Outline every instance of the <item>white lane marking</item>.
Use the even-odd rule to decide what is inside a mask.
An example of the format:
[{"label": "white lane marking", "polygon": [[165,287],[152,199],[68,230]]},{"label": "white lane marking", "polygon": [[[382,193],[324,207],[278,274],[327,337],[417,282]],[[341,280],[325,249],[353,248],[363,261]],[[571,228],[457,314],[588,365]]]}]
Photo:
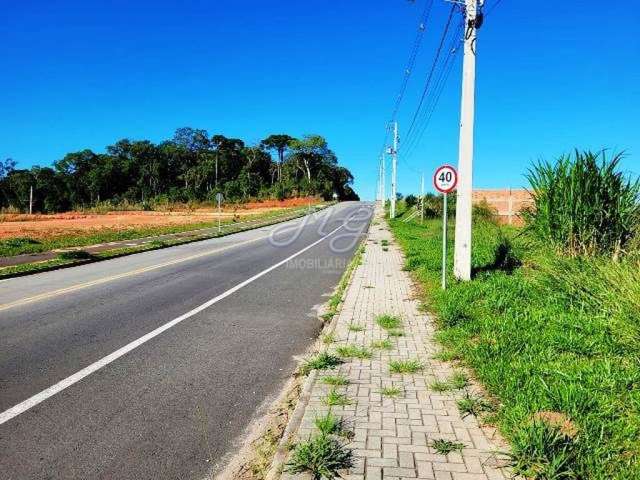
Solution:
[{"label": "white lane marking", "polygon": [[108,355],[24,401],[0,413],[0,425],[19,415],[78,382],[164,332],[185,320],[199,313],[281,266],[312,248],[331,236],[344,226],[341,225],[326,235],[290,256],[253,276],[201,305],[161,326]]}]

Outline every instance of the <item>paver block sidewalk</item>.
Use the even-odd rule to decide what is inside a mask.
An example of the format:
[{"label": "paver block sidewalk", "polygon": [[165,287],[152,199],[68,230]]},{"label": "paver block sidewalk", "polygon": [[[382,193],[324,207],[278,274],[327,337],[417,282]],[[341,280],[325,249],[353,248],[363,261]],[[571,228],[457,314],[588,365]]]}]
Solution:
[{"label": "paver block sidewalk", "polygon": [[[330,351],[341,345],[362,345],[374,353],[369,360],[348,360],[336,370],[321,372],[311,391],[311,399],[306,408],[297,436],[298,440],[305,440],[315,433],[314,420],[331,410],[336,416],[342,416],[356,435],[348,445],[354,452],[356,464],[343,478],[354,480],[388,480],[411,479],[456,480],[485,480],[509,478],[508,472],[500,468],[501,461],[496,452],[507,449],[494,430],[481,427],[474,416],[461,416],[456,401],[464,395],[462,391],[438,393],[428,387],[435,380],[447,381],[455,371],[452,367],[433,358],[439,350],[433,339],[434,328],[432,319],[418,310],[418,301],[413,299],[411,278],[402,269],[405,260],[399,248],[393,244],[388,227],[377,210],[376,219],[371,226],[362,263],[355,271],[336,324],[336,343],[328,347]],[[375,323],[376,316],[386,313],[400,316],[403,321],[404,336],[390,338],[394,348],[387,350],[377,350],[371,347],[373,341],[388,339],[388,334]],[[322,375],[334,375],[339,373],[350,379],[350,385],[337,389],[349,397],[351,405],[327,407],[323,399],[332,388],[321,381]],[[388,367],[391,360],[419,359],[425,367],[417,374],[391,374]],[[430,445],[437,438],[463,443],[465,447],[460,451],[441,456]],[[397,387],[402,392],[398,398],[386,398],[380,393],[384,387]],[[291,475],[286,473],[280,478],[288,480],[310,479],[308,475]],[[350,323],[364,327],[363,331],[349,330]],[[381,242],[384,238],[390,242],[388,251],[384,251]]]}]

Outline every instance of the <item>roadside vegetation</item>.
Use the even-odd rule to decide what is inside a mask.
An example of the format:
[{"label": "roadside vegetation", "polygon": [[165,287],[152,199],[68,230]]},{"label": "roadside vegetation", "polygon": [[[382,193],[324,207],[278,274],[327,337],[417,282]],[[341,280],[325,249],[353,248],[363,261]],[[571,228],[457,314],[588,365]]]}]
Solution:
[{"label": "roadside vegetation", "polygon": [[[423,297],[427,307],[437,315],[438,328],[437,338],[443,346],[442,359],[457,361],[473,369],[475,377],[484,385],[491,401],[465,395],[458,404],[461,411],[473,415],[492,411],[491,416],[511,445],[510,458],[514,473],[536,479],[620,479],[640,478],[640,265],[640,186],[618,170],[619,156],[577,152],[552,163],[537,163],[528,173],[535,204],[525,216],[524,229],[498,225],[484,207],[474,212],[472,265],[475,279],[461,284],[450,278],[449,289],[440,290],[441,219],[402,222],[403,204],[399,205],[400,218],[390,222],[394,234],[406,255],[406,266],[423,288]],[[438,384],[439,389],[462,386],[467,380],[460,378],[448,385]],[[454,244],[451,240],[448,270],[452,270]],[[454,237],[452,220],[449,238]],[[440,445],[444,452],[452,446]]]},{"label": "roadside vegetation", "polygon": [[353,178],[349,170],[339,165],[337,157],[324,138],[318,135],[308,135],[298,139],[285,134],[270,135],[252,147],[240,139],[210,134],[205,130],[186,127],[177,129],[173,137],[157,144],[146,140],[122,139],[104,149],[104,154],[87,149],[69,153],[50,166],[35,166],[29,169],[19,169],[13,159],[0,160],[0,207],[15,213],[28,212],[30,191],[33,186],[34,212],[48,213],[75,210],[112,210],[127,205],[137,210],[151,210],[167,204],[206,201],[212,202],[220,191],[228,202],[246,202],[252,199],[277,199],[314,195],[330,200],[335,192],[341,200],[353,200],[358,198],[351,187]]}]

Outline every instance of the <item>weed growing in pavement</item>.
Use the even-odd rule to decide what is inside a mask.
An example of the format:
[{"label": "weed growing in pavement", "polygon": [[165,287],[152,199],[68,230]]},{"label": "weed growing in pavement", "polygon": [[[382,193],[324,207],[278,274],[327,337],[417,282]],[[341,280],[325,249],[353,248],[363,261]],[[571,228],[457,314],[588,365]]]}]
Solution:
[{"label": "weed growing in pavement", "polygon": [[330,411],[323,416],[315,418],[314,423],[317,429],[324,435],[335,435],[349,439],[354,438],[354,433],[348,428],[344,419],[335,415]]},{"label": "weed growing in pavement", "polygon": [[436,380],[429,385],[429,388],[435,392],[445,392],[451,390],[451,386],[450,386],[449,382]]},{"label": "weed growing in pavement", "polygon": [[342,360],[338,357],[327,352],[321,352],[308,360],[303,364],[300,370],[303,375],[307,375],[313,370],[319,370],[332,369],[341,364]]},{"label": "weed growing in pavement", "polygon": [[395,398],[401,395],[402,394],[402,390],[400,388],[396,387],[385,387],[383,388],[382,388],[380,393],[384,396],[386,397]]},{"label": "weed growing in pavement", "polygon": [[385,252],[387,252],[388,251],[388,247],[384,247],[381,249]]},{"label": "weed growing in pavement", "polygon": [[344,394],[340,393],[336,390],[332,389],[327,395],[324,399],[324,403],[329,406],[345,406],[351,404],[351,400]]},{"label": "weed growing in pavement", "polygon": [[462,451],[465,446],[463,443],[450,441],[445,439],[434,439],[429,446],[435,450],[438,454],[445,455],[455,451]]},{"label": "weed growing in pavement", "polygon": [[464,398],[457,400],[457,405],[460,412],[463,416],[473,415],[477,417],[484,413],[493,411],[493,406],[488,402],[480,397],[474,396],[469,393],[470,392],[465,392]]},{"label": "weed growing in pavement", "polygon": [[324,376],[321,381],[325,384],[335,386],[345,386],[349,384],[350,382],[348,378],[344,376],[340,375],[337,375],[333,376]]},{"label": "weed growing in pavement", "polygon": [[381,240],[381,244],[383,247],[387,247],[389,245],[389,241],[385,239],[383,239]]},{"label": "weed growing in pavement", "polygon": [[334,343],[336,340],[336,338],[334,334],[333,333],[329,333],[322,336],[322,342],[326,345],[328,345]]},{"label": "weed growing in pavement", "polygon": [[336,348],[336,351],[339,357],[351,359],[352,358],[363,359],[367,359],[371,358],[372,354],[370,351],[363,347],[358,346],[354,345],[344,345]]},{"label": "weed growing in pavement", "polygon": [[382,340],[374,341],[371,343],[371,347],[377,349],[385,350],[389,350],[393,349],[394,345],[393,344],[390,340],[386,339]]},{"label": "weed growing in pavement", "polygon": [[389,365],[391,373],[406,374],[412,374],[422,370],[424,367],[422,363],[419,360],[413,359],[411,360],[395,360],[390,362]]},{"label": "weed growing in pavement", "polygon": [[293,474],[310,473],[315,480],[340,478],[340,470],[351,468],[354,464],[352,451],[348,449],[337,438],[327,435],[322,434],[312,437],[307,441],[297,444],[294,449],[288,462],[285,467],[285,471]]},{"label": "weed growing in pavement", "polygon": [[436,392],[443,392],[453,390],[458,390],[464,388],[468,385],[468,379],[466,375],[462,372],[456,372],[446,381],[435,381],[430,384],[430,389]]},{"label": "weed growing in pavement", "polygon": [[389,337],[401,337],[405,336],[405,334],[403,330],[397,329],[391,329],[393,330],[388,330],[387,333]]},{"label": "weed growing in pavement", "polygon": [[378,325],[382,328],[386,330],[398,329],[402,326],[402,322],[400,318],[396,316],[386,314],[378,316],[375,320]]},{"label": "weed growing in pavement", "polygon": [[365,331],[365,327],[364,326],[359,324],[354,324],[352,323],[348,325],[348,330],[352,332],[360,332]]}]

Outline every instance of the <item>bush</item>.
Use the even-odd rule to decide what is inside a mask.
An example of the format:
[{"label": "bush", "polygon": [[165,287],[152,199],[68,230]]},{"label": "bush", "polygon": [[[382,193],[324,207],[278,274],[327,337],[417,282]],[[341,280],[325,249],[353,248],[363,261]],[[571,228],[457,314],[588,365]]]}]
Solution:
[{"label": "bush", "polygon": [[409,209],[415,206],[418,202],[418,201],[417,197],[412,194],[410,194],[405,198],[405,202],[407,209]]},{"label": "bush", "polygon": [[596,153],[576,151],[573,156],[567,155],[559,158],[555,164],[542,161],[534,165],[527,176],[531,186],[534,206],[524,214],[528,230],[541,240],[550,243],[561,253],[572,256],[604,254],[618,258],[625,250],[632,239],[640,217],[640,182],[631,180],[618,170],[621,153],[607,159],[605,152]]}]

